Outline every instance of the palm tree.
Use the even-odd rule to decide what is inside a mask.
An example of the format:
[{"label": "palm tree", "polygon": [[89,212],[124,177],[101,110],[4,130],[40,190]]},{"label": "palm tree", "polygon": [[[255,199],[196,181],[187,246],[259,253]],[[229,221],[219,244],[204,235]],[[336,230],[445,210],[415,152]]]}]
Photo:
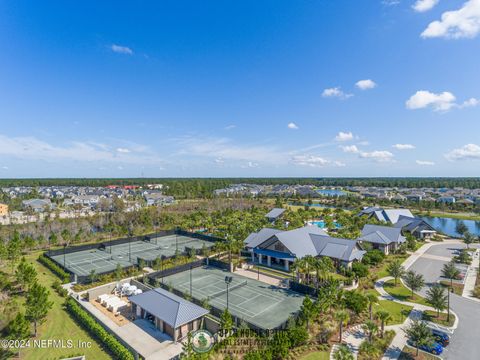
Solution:
[{"label": "palm tree", "polygon": [[342,340],[343,328],[348,322],[350,318],[349,314],[348,312],[344,310],[339,310],[341,311],[337,311],[334,316],[335,320],[339,323],[339,341],[341,344]]},{"label": "palm tree", "polygon": [[416,356],[418,356],[419,351],[419,347],[423,345],[430,345],[433,341],[433,336],[431,331],[428,327],[425,322],[417,320],[413,320],[409,327],[405,329],[407,335],[416,347]]},{"label": "palm tree", "polygon": [[457,279],[460,273],[460,272],[455,265],[456,264],[452,261],[446,264],[445,264],[442,270],[442,275],[446,278],[450,279],[450,287],[453,287],[453,279]]},{"label": "palm tree", "polygon": [[426,299],[429,304],[435,309],[437,310],[437,318],[439,317],[439,313],[447,307],[447,296],[444,290],[440,285],[436,285],[430,288],[429,288],[426,294],[427,295]]},{"label": "palm tree", "polygon": [[333,355],[333,359],[336,360],[353,360],[355,359],[354,356],[349,348],[345,345],[340,345]]},{"label": "palm tree", "polygon": [[377,303],[378,299],[377,295],[373,293],[367,293],[366,296],[369,308],[369,318],[371,322],[373,315],[372,311],[373,305]]},{"label": "palm tree", "polygon": [[414,271],[410,271],[406,272],[403,278],[403,281],[404,279],[406,285],[411,289],[411,295],[413,298],[414,292],[419,290],[423,287],[425,282],[424,281],[423,275],[415,273]]},{"label": "palm tree", "polygon": [[381,335],[382,339],[384,335],[384,330],[385,324],[391,317],[390,313],[387,311],[383,310],[379,310],[376,312],[376,316],[381,322]]},{"label": "palm tree", "polygon": [[368,341],[371,343],[373,339],[373,336],[376,331],[378,331],[378,326],[373,321],[369,320],[367,320],[363,326],[364,331],[367,333],[368,337]]},{"label": "palm tree", "polygon": [[404,267],[401,264],[400,260],[397,259],[388,265],[387,269],[386,269],[389,275],[395,278],[395,286],[397,286],[398,279],[402,277],[404,275],[405,271]]}]

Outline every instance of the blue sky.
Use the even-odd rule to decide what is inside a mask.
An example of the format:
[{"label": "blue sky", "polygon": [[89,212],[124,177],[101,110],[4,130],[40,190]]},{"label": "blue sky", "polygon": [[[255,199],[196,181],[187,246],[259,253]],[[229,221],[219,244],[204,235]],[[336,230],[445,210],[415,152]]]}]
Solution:
[{"label": "blue sky", "polygon": [[480,16],[480,0],[250,1],[128,1],[124,2],[0,1],[0,178],[27,177],[320,176],[479,176],[480,154]]}]

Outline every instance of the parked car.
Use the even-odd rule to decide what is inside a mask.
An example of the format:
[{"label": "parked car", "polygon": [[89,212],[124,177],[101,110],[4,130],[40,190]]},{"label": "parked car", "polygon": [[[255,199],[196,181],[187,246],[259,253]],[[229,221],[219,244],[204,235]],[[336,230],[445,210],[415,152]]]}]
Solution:
[{"label": "parked car", "polygon": [[434,337],[436,342],[440,344],[444,347],[448,346],[449,344],[450,339],[449,335],[441,331],[436,329],[432,329],[432,334]]},{"label": "parked car", "polygon": [[[436,342],[431,343],[433,344],[427,345],[421,345],[420,344],[419,349],[432,354],[437,355],[441,354],[443,352],[443,348],[442,345]],[[407,341],[408,345],[409,345],[413,347],[416,347],[414,343],[410,340]]]}]

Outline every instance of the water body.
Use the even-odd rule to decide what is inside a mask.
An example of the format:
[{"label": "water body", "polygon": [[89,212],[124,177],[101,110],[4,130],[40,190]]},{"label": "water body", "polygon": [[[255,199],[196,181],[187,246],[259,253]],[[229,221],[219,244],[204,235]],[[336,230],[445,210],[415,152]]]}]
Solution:
[{"label": "water body", "polygon": [[[312,221],[312,225],[315,225],[322,229],[325,228],[325,224],[326,225],[324,221],[322,220],[318,221]],[[341,225],[339,223],[335,222],[334,221],[334,225],[337,229],[341,228]]]},{"label": "water body", "polygon": [[347,193],[341,190],[337,189],[320,189],[315,191],[324,196],[332,196],[334,197],[339,196],[343,196],[347,195]]},{"label": "water body", "polygon": [[457,237],[461,235],[456,232],[456,227],[459,222],[463,222],[467,227],[470,233],[476,236],[480,236],[480,221],[468,220],[462,220],[453,218],[435,217],[427,217],[423,216],[425,217],[420,217],[424,220],[437,230],[447,235]]}]

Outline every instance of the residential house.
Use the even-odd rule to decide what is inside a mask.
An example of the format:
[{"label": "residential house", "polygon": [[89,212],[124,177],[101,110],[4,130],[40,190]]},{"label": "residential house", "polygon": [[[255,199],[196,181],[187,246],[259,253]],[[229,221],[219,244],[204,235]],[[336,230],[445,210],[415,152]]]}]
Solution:
[{"label": "residential house", "polygon": [[138,319],[145,319],[151,322],[155,328],[171,337],[174,342],[180,341],[186,337],[190,331],[194,331],[200,328],[203,317],[209,313],[209,311],[161,288],[156,288],[140,294],[128,297],[132,305],[132,313]]},{"label": "residential house", "polygon": [[451,196],[442,196],[444,197],[439,197],[437,200],[437,202],[448,204],[452,204],[455,203],[456,200],[455,197]]},{"label": "residential house", "polygon": [[174,203],[174,197],[172,196],[168,196],[164,195],[161,193],[145,193],[144,197],[147,203],[147,206],[160,205],[165,205]]},{"label": "residential house", "polygon": [[362,243],[370,243],[374,249],[377,249],[381,251],[386,255],[393,252],[397,250],[401,244],[405,243],[406,239],[402,234],[402,229],[394,227],[366,224],[362,230],[361,237],[356,239]]},{"label": "residential house", "polygon": [[22,207],[26,210],[31,210],[34,212],[43,212],[49,209],[54,209],[55,205],[51,203],[52,202],[48,199],[28,199],[30,200],[26,200],[22,201]]},{"label": "residential house", "polygon": [[251,253],[252,262],[256,262],[272,267],[280,267],[288,271],[295,259],[300,259],[308,255],[315,257],[320,257],[325,256],[331,258],[337,266],[351,267],[353,262],[361,260],[365,252],[356,240],[336,238],[331,237],[323,230],[316,226],[307,226],[293,230],[285,231],[276,229],[264,228],[257,233],[253,233],[248,236],[245,242],[245,246]]}]

